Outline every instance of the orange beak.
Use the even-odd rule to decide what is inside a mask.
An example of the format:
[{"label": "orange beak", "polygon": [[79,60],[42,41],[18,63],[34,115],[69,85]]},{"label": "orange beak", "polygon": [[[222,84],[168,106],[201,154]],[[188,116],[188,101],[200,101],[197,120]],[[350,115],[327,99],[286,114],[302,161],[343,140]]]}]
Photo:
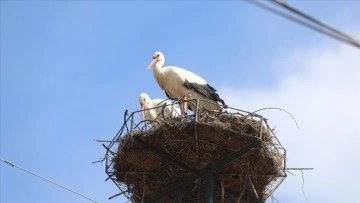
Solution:
[{"label": "orange beak", "polygon": [[145,108],[143,104],[141,104],[141,114],[142,120],[143,120],[147,119],[145,118],[145,114],[144,110]]},{"label": "orange beak", "polygon": [[152,60],[147,68],[148,71],[152,66],[153,68],[154,64],[158,61],[156,59],[152,59]]}]

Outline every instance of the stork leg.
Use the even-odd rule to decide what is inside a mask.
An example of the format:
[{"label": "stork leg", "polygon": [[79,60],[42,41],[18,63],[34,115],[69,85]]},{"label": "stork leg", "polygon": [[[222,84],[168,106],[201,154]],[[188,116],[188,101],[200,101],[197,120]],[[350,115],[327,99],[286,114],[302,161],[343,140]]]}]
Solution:
[{"label": "stork leg", "polygon": [[180,111],[181,114],[180,117],[185,117],[186,110],[187,108],[187,104],[185,100],[187,99],[186,94],[185,94],[182,99],[179,99]]},{"label": "stork leg", "polygon": [[183,117],[184,113],[183,105],[183,101],[180,101],[179,99],[180,113],[180,117]]},{"label": "stork leg", "polygon": [[183,98],[184,102],[183,103],[183,109],[184,117],[187,109],[187,101],[186,103],[187,98],[186,93]]}]

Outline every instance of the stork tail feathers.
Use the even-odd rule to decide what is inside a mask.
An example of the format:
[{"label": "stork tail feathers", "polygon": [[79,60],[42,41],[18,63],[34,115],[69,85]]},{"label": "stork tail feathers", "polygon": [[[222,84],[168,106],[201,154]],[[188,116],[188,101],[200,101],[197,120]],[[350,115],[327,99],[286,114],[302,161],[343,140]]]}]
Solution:
[{"label": "stork tail feathers", "polygon": [[215,102],[219,102],[223,105],[225,106],[225,103],[219,96],[216,92],[217,90],[208,84],[203,84],[191,83],[187,81],[189,80],[185,80],[184,85],[185,87],[189,89],[193,89],[196,92],[201,94],[206,97],[215,101]]}]

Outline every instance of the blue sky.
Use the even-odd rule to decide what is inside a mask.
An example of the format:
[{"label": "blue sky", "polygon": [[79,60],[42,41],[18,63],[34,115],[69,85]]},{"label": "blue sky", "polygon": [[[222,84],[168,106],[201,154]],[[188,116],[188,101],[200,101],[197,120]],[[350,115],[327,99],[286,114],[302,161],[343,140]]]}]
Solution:
[{"label": "blue sky", "polygon": [[[281,202],[339,202],[340,197],[327,199],[326,194],[316,191],[321,181],[334,179],[341,182],[341,178],[316,179],[328,170],[327,165],[317,165],[319,161],[304,159],[301,141],[305,146],[310,140],[319,144],[323,138],[310,138],[315,130],[324,130],[335,123],[327,123],[320,129],[305,120],[304,107],[319,109],[322,105],[312,101],[307,102],[310,89],[300,89],[310,84],[317,87],[333,88],[344,95],[341,100],[333,91],[325,92],[321,89],[313,95],[331,95],[342,108],[353,104],[352,111],[338,111],[340,116],[355,118],[355,113],[360,111],[358,105],[360,90],[358,79],[350,79],[359,75],[360,66],[356,59],[360,52],[354,48],[340,43],[242,1],[105,1],[0,1],[0,57],[1,79],[0,83],[1,143],[1,158],[8,160],[60,183],[101,202],[108,202],[107,198],[119,191],[112,182],[105,182],[104,164],[90,164],[104,155],[104,150],[99,143],[95,143],[92,139],[111,139],[121,126],[125,109],[136,110],[136,99],[141,92],[146,92],[153,98],[164,98],[150,71],[145,71],[154,51],[162,51],[166,58],[166,65],[174,65],[186,68],[204,77],[230,105],[247,110],[259,109],[271,104],[295,112],[304,127],[290,138],[286,133],[293,131],[289,123],[281,128],[281,122],[286,122],[273,115],[274,125],[278,126],[280,139],[289,152],[291,167],[316,167],[314,171],[306,172],[305,177],[310,174],[305,187],[307,198],[301,193],[301,176],[289,177],[274,195]],[[25,173],[0,163],[0,202],[84,202],[88,201]],[[359,36],[360,3],[356,1],[290,1],[293,5],[339,28]],[[324,147],[323,158],[331,158],[334,147],[339,151],[350,148],[345,141],[340,146]],[[341,80],[337,81],[320,67],[331,59],[334,65],[331,69]],[[355,143],[359,143],[359,138],[353,137],[360,127],[355,127],[348,134]],[[336,164],[337,172],[350,171],[350,167],[343,169]],[[359,175],[347,184],[353,187],[355,180],[360,180]],[[124,197],[119,197],[112,202],[125,202]],[[291,95],[299,89],[305,91],[295,95]],[[347,195],[346,186],[341,195]],[[340,165],[351,164],[339,161]]]}]

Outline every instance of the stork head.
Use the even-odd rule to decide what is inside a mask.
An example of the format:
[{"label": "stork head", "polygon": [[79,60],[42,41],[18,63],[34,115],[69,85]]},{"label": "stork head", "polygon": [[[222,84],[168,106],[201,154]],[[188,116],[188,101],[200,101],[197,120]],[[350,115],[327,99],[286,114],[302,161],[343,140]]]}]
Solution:
[{"label": "stork head", "polygon": [[158,62],[160,62],[164,63],[165,61],[164,55],[160,52],[159,51],[154,53],[151,61],[148,67],[147,66],[147,70],[148,70],[152,67]]},{"label": "stork head", "polygon": [[146,105],[150,100],[150,99],[149,95],[145,93],[141,93],[139,96],[138,100],[140,105]]},{"label": "stork head", "polygon": [[148,94],[144,93],[141,93],[139,96],[138,101],[141,107],[141,115],[143,120],[147,119],[145,117],[145,113],[144,109],[149,108],[150,97],[149,98]]}]

